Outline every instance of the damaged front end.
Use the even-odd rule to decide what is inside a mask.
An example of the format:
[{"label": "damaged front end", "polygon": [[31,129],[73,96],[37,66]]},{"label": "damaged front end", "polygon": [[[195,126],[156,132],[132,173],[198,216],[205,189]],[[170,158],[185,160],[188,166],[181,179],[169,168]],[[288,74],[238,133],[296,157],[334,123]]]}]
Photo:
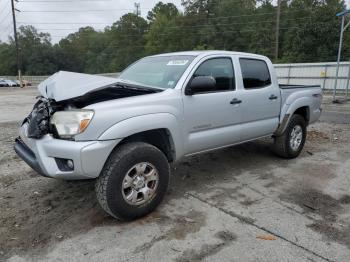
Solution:
[{"label": "damaged front end", "polygon": [[160,92],[159,90],[128,83],[124,83],[114,78],[61,71],[48,78],[39,85],[38,88],[41,94],[28,117],[25,118],[22,125],[27,124],[27,138],[39,139],[47,134],[51,134],[54,138],[70,140],[74,140],[74,136],[84,131],[95,113],[91,110],[85,109],[89,105],[106,101]]},{"label": "damaged front end", "polygon": [[40,84],[38,88],[41,94],[30,113],[24,120],[19,131],[19,137],[15,139],[14,149],[18,156],[24,160],[27,164],[40,174],[44,176],[66,179],[86,179],[95,178],[100,173],[109,154],[115,146],[118,140],[97,141],[95,136],[87,136],[82,139],[80,135],[90,128],[92,133],[96,133],[94,129],[98,129],[99,125],[91,125],[90,122],[97,121],[99,117],[103,116],[103,112],[99,111],[98,106],[89,106],[111,100],[120,99],[160,92],[159,90],[124,82],[121,80],[89,75],[64,72],[59,72]]},{"label": "damaged front end", "polygon": [[63,110],[63,107],[55,102],[54,100],[43,98],[45,97],[39,97],[33,108],[31,112],[24,120],[22,124],[23,125],[27,123],[28,124],[27,131],[27,137],[29,138],[38,139],[42,138],[45,134],[51,133],[50,122],[50,118],[55,112],[59,110]]}]

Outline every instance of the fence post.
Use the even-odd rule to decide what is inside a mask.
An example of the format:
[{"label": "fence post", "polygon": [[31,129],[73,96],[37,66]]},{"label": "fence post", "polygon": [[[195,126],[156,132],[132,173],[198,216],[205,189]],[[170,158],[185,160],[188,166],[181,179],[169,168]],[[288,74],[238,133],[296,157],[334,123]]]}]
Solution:
[{"label": "fence post", "polygon": [[325,64],[324,72],[325,74],[324,73],[323,85],[322,89],[325,90],[326,80],[327,80],[328,68],[328,64]]},{"label": "fence post", "polygon": [[350,75],[350,63],[349,61],[348,70],[347,82],[346,87],[346,97],[348,97],[349,89]]},{"label": "fence post", "polygon": [[291,67],[293,66],[289,65],[288,70],[287,81],[287,85],[291,84],[290,83],[290,79]]},{"label": "fence post", "polygon": [[344,25],[345,23],[345,16],[342,16],[341,28],[340,39],[338,52],[337,63],[336,76],[333,93],[333,102],[336,102],[337,82],[338,82],[339,72],[340,62],[341,58],[341,54],[343,42]]}]

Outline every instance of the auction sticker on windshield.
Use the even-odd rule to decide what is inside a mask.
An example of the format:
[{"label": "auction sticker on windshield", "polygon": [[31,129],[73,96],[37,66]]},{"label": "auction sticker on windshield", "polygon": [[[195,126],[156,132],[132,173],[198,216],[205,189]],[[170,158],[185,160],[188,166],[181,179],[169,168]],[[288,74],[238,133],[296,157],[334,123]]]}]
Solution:
[{"label": "auction sticker on windshield", "polygon": [[169,66],[182,66],[186,65],[189,61],[190,60],[171,60],[166,64]]}]

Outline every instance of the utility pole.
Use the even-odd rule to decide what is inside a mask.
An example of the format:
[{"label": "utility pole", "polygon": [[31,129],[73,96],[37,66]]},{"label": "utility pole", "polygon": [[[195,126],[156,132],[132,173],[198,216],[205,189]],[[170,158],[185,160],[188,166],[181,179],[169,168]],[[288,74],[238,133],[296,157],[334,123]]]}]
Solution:
[{"label": "utility pole", "polygon": [[13,23],[14,33],[14,37],[16,48],[16,58],[17,62],[18,76],[20,83],[21,88],[23,87],[22,83],[21,70],[20,60],[19,53],[19,49],[17,33],[16,19],[15,12],[16,10],[14,6],[14,0],[11,0],[12,11]]},{"label": "utility pole", "polygon": [[275,59],[277,62],[277,60],[279,56],[279,38],[280,24],[281,6],[281,0],[278,0],[277,3],[277,11],[276,24],[275,41]]},{"label": "utility pole", "polygon": [[141,14],[140,3],[134,3],[135,9],[134,13],[138,16],[142,15]]}]

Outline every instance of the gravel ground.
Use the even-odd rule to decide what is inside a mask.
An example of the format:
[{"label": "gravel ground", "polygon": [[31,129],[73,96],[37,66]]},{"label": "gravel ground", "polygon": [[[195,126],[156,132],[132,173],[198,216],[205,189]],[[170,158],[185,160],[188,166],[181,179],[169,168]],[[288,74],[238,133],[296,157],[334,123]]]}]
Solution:
[{"label": "gravel ground", "polygon": [[97,204],[93,191],[94,181],[76,181],[68,182],[40,177],[18,158],[11,148],[20,122],[32,107],[36,93],[35,89],[18,90],[0,90],[0,149],[0,261],[199,261],[350,261],[350,103],[334,106],[326,96],[324,107],[325,111],[321,121],[309,127],[308,140],[301,156],[293,160],[283,160],[273,155],[270,149],[271,141],[267,139],[185,159],[173,166],[171,186],[165,200],[157,210],[145,218],[129,223],[119,222],[106,215]]}]

